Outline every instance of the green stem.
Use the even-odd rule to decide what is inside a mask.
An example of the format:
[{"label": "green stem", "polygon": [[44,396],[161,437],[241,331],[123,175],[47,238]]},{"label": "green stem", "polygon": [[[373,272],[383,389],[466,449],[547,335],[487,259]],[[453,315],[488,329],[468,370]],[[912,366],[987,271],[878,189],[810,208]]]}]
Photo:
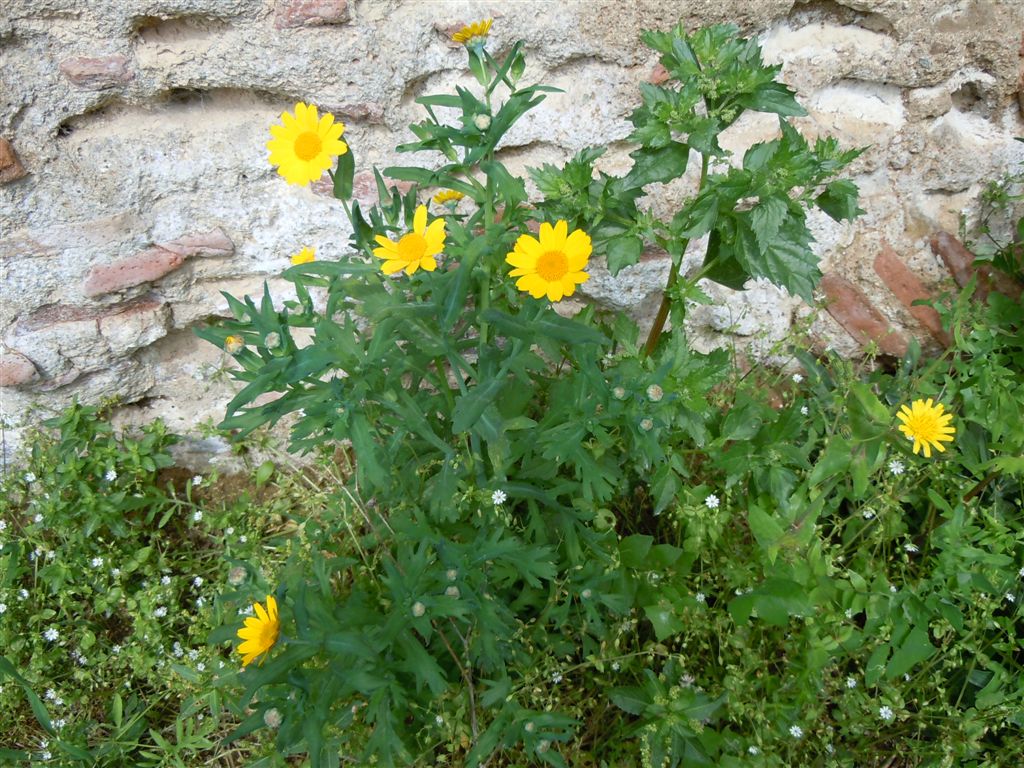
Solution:
[{"label": "green stem", "polygon": [[[662,333],[670,312],[672,301],[671,296],[672,290],[679,278],[679,272],[682,261],[689,243],[689,237],[681,241],[681,247],[678,261],[674,261],[670,271],[660,306],[644,347],[645,357],[653,354]],[[700,178],[697,192],[695,198],[703,190],[707,176],[709,158],[704,154],[702,161]],[[688,281],[692,284],[697,282],[708,268],[706,266],[701,273]]]}]

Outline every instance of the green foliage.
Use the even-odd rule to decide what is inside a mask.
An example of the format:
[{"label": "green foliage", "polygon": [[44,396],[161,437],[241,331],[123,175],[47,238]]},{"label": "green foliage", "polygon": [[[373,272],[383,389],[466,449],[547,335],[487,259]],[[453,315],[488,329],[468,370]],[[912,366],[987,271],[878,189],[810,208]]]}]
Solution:
[{"label": "green foliage", "polygon": [[[200,335],[221,346],[229,334],[245,340],[235,376],[243,383],[223,426],[246,433],[290,417],[292,449],[326,459],[327,446],[339,446],[342,475],[310,486],[318,501],[290,511],[293,532],[269,587],[281,607],[280,637],[260,664],[217,679],[213,688],[239,720],[233,739],[267,728],[278,757],[307,756],[311,766],[356,765],[863,765],[881,746],[908,756],[908,764],[987,764],[1023,756],[1018,569],[1024,556],[1019,421],[1020,309],[995,300],[981,310],[959,300],[946,311],[959,343],[947,358],[921,362],[918,351],[891,373],[793,349],[794,385],[767,371],[739,376],[726,353],[695,354],[681,330],[660,336],[671,304],[679,320],[687,300],[708,300],[695,285],[704,276],[734,287],[762,276],[808,299],[819,276],[806,221],[809,207],[846,221],[860,214],[854,185],[834,177],[858,155],[825,138],[809,144],[786,119],[803,112],[757,47],[728,27],[646,34],[673,79],[671,86],[645,86],[633,121],[633,166],[621,178],[595,171],[603,149],[584,149],[562,169],[545,166],[530,173],[545,200],[529,208],[525,185],[505,168],[495,150],[510,127],[551,89],[518,85],[525,66],[518,43],[498,62],[480,40],[466,50],[481,91],[420,97],[427,114],[402,150],[440,152],[437,168],[392,167],[376,173],[381,203],[365,212],[349,201],[352,154],[334,171],[334,188],[352,223],[352,254],[289,268],[295,300],[228,298],[235,318]],[[635,262],[649,244],[664,248],[675,259],[662,313],[645,345],[632,321],[587,307],[572,315],[515,289],[504,257],[537,220],[585,230],[614,272]],[[441,209],[447,235],[441,269],[385,277],[372,260],[375,242],[407,233],[427,186],[460,191],[470,199]],[[897,406],[925,396],[942,401],[956,414],[957,442],[933,460],[916,457],[892,424]],[[748,149],[738,167],[710,168],[725,157],[716,137],[747,109],[779,114],[780,135]],[[637,204],[652,186],[684,175],[691,151],[702,156],[697,193],[669,221],[659,221]],[[701,272],[680,277],[679,266],[691,240],[708,235]],[[227,613],[209,641],[220,645],[235,638],[239,619]],[[386,186],[385,177],[414,183],[405,194]]]},{"label": "green foliage", "polygon": [[49,759],[60,765],[117,766],[191,765],[201,755],[216,755],[216,741],[224,732],[222,706],[208,685],[227,661],[220,651],[206,647],[205,638],[213,624],[239,605],[221,594],[228,569],[240,559],[252,561],[258,528],[246,516],[245,506],[212,508],[198,500],[212,491],[216,476],[185,478],[176,492],[162,473],[172,464],[168,450],[175,440],[158,421],[131,436],[116,434],[103,411],[76,404],[25,441],[31,446],[23,468],[3,481],[0,504],[0,718],[5,724],[0,744],[5,765],[36,764]]}]

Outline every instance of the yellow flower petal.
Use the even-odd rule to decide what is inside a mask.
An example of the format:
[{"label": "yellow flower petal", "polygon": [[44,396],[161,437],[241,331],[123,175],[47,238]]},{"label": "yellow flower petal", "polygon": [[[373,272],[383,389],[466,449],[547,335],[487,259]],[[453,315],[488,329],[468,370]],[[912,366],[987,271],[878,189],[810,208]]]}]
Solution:
[{"label": "yellow flower petal", "polygon": [[582,270],[587,266],[592,250],[591,237],[581,230],[568,231],[568,222],[559,219],[554,226],[544,221],[539,227],[539,240],[525,233],[517,239],[513,252],[507,253],[505,261],[514,268],[509,272],[509,277],[518,277],[517,288],[530,293],[535,298],[546,296],[551,301],[558,301],[567,296],[573,295],[576,286],[588,280],[590,275]]},{"label": "yellow flower petal", "polygon": [[347,146],[339,140],[344,130],[344,123],[334,121],[334,116],[326,112],[321,118],[315,106],[299,102],[295,105],[294,114],[283,112],[280,117],[281,123],[270,127],[272,140],[266,144],[269,154],[268,160],[290,184],[305,185],[320,178],[326,170],[330,168],[337,156],[347,151]]}]

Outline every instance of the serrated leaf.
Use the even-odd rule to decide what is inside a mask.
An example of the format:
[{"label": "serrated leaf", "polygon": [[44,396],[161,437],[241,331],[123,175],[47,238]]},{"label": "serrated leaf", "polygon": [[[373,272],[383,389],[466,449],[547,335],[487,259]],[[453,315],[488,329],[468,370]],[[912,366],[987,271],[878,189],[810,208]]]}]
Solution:
[{"label": "serrated leaf", "polygon": [[650,704],[650,700],[643,688],[637,687],[621,687],[608,690],[608,696],[615,705],[627,713],[638,716],[641,715]]},{"label": "serrated leaf", "polygon": [[634,534],[621,540],[619,544],[620,559],[625,567],[637,569],[647,569],[646,559],[653,543],[653,537],[648,535]]},{"label": "serrated leaf", "polygon": [[815,204],[835,221],[852,220],[866,212],[857,206],[859,190],[853,182],[844,179],[830,182],[826,186],[823,192],[815,198]]},{"label": "serrated leaf", "polygon": [[652,183],[661,183],[670,181],[684,174],[687,166],[690,150],[686,144],[672,141],[665,146],[655,149],[644,147],[629,154],[634,161],[633,166],[623,179],[624,184],[629,188],[642,187]]},{"label": "serrated leaf", "polygon": [[778,236],[779,230],[788,213],[788,200],[777,196],[772,196],[763,199],[750,211],[751,226],[759,246],[763,249],[767,249]]},{"label": "serrated leaf", "polygon": [[612,276],[617,275],[623,268],[637,264],[642,253],[643,243],[641,238],[629,234],[609,239],[605,245],[607,267]]}]

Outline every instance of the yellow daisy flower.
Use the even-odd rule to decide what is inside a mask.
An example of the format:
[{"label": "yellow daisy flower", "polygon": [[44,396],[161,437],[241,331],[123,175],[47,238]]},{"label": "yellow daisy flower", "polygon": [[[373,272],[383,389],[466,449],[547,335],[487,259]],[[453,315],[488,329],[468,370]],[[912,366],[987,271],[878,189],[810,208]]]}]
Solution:
[{"label": "yellow daisy flower", "polygon": [[582,271],[587,265],[592,249],[591,238],[584,232],[578,229],[569,234],[567,221],[559,220],[554,227],[545,222],[540,225],[539,240],[527,234],[520,236],[516,242],[513,252],[507,254],[506,262],[516,268],[510,272],[510,277],[518,277],[516,288],[530,293],[533,298],[540,298],[545,295],[552,302],[573,295],[576,286],[589,279],[588,273]]},{"label": "yellow daisy flower", "polygon": [[943,404],[933,404],[933,399],[914,401],[910,407],[903,405],[896,416],[902,423],[897,427],[906,437],[914,442],[913,451],[916,456],[923,448],[924,457],[931,458],[931,447],[942,453],[945,449],[941,442],[951,442],[956,429],[949,423],[952,419],[952,414],[945,413]]},{"label": "yellow daisy flower", "polygon": [[300,102],[295,105],[295,115],[284,111],[280,117],[282,123],[271,125],[270,130],[273,137],[266,145],[270,153],[268,162],[278,167],[278,172],[290,184],[305,185],[320,178],[333,164],[335,158],[348,151],[347,144],[340,139],[345,127],[341,122],[335,123],[333,115],[326,113],[320,117],[316,106]]},{"label": "yellow daisy flower", "polygon": [[315,249],[311,247],[304,247],[300,252],[291,256],[290,258],[292,265],[299,265],[315,261]]},{"label": "yellow daisy flower", "polygon": [[243,655],[242,666],[247,666],[259,656],[269,651],[277,641],[279,635],[280,625],[277,603],[273,596],[268,595],[266,599],[267,606],[266,610],[259,602],[252,604],[256,615],[248,617],[244,621],[245,626],[237,631],[237,636],[244,641],[238,646],[237,652]]},{"label": "yellow daisy flower", "polygon": [[486,41],[490,29],[493,23],[493,19],[488,19],[464,26],[458,31],[452,35],[452,40],[468,47],[475,44],[481,44]]},{"label": "yellow daisy flower", "polygon": [[231,354],[236,354],[243,349],[245,345],[244,340],[241,336],[233,335],[228,335],[224,341],[224,347],[227,352]]},{"label": "yellow daisy flower", "polygon": [[409,276],[421,268],[427,271],[435,271],[437,263],[434,257],[442,252],[446,236],[444,219],[438,218],[427,225],[427,209],[425,205],[419,205],[414,214],[413,231],[404,235],[396,242],[380,235],[375,238],[380,246],[373,251],[377,257],[386,260],[381,269],[385,274],[389,275],[404,269]]},{"label": "yellow daisy flower", "polygon": [[452,190],[443,190],[439,192],[432,198],[434,203],[441,205],[450,202],[457,202],[464,198],[464,194],[460,192]]}]

